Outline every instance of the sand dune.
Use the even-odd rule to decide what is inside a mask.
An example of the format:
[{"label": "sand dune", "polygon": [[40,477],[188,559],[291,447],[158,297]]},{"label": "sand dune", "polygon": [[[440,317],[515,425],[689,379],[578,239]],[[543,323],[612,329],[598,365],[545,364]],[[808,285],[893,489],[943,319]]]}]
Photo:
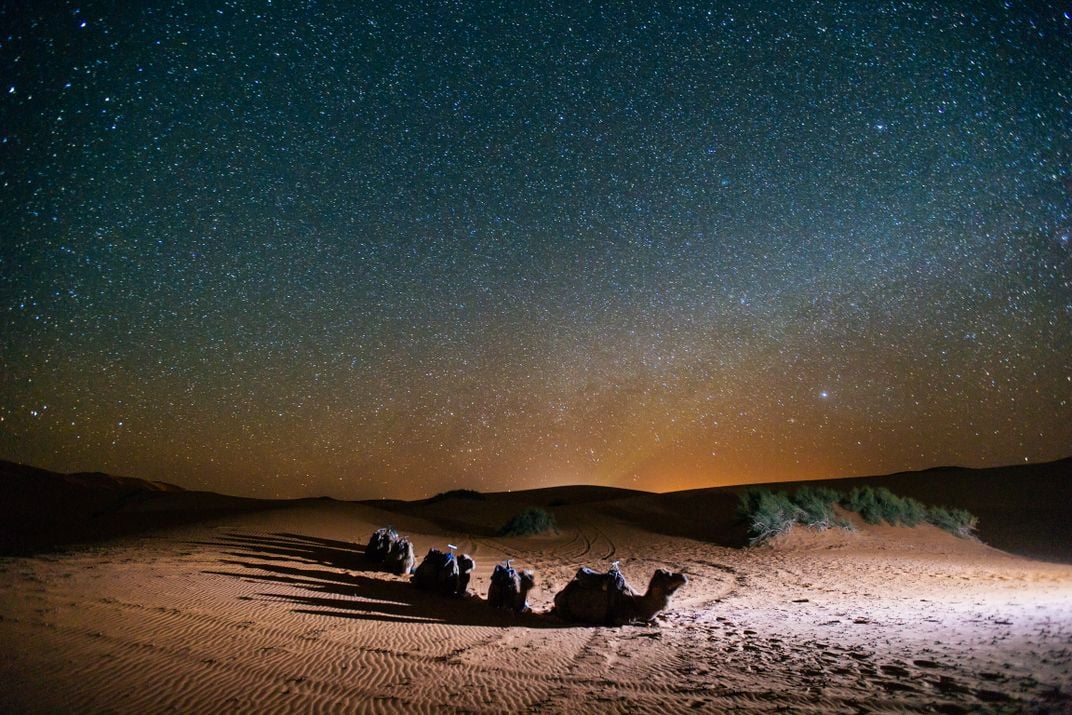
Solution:
[{"label": "sand dune", "polygon": [[[748,550],[719,545],[733,530],[717,523],[728,502],[725,489],[678,496],[563,489],[415,503],[349,503],[315,499],[221,514],[186,505],[203,520],[51,553],[0,559],[0,712],[441,712],[770,711],[848,712],[869,709],[904,711],[1072,711],[1072,566],[1024,559],[935,529],[860,525],[857,532],[796,530],[773,545]],[[373,529],[389,522],[412,537],[420,553],[450,541],[477,558],[472,590],[484,596],[494,564],[505,557],[537,572],[532,614],[514,616],[489,609],[482,599],[447,600],[417,591],[406,579],[379,572],[360,554]],[[580,565],[604,567],[614,559],[638,589],[657,567],[685,572],[691,579],[653,626],[574,627],[547,615],[554,594]],[[552,507],[561,533],[527,538],[496,538],[494,530],[519,508],[533,502]]]},{"label": "sand dune", "polygon": [[254,511],[282,506],[279,502],[233,497],[206,492],[188,491],[171,484],[97,473],[60,474],[23,465],[0,461],[0,554],[26,554],[49,550],[75,543],[86,543],[161,527],[194,522],[225,514]]}]

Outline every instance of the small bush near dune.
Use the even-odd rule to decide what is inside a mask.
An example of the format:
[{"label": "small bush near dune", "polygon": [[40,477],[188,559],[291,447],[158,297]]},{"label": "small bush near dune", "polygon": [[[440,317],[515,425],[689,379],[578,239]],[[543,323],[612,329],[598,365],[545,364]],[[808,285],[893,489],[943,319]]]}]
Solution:
[{"label": "small bush near dune", "polygon": [[852,529],[851,523],[836,515],[834,506],[842,495],[834,489],[809,487],[799,487],[792,495],[785,492],[774,492],[764,488],[749,488],[739,494],[738,514],[748,524],[750,543],[754,545],[788,531],[797,523],[820,531],[833,527]]},{"label": "small bush near dune", "polygon": [[502,526],[498,532],[500,536],[525,536],[538,534],[553,530],[558,533],[557,524],[553,515],[541,508],[531,507],[512,517],[507,523]]},{"label": "small bush near dune", "polygon": [[748,524],[750,544],[754,545],[789,531],[799,518],[804,516],[803,510],[794,504],[785,492],[775,492],[762,488],[750,488],[739,493],[738,515]]},{"label": "small bush near dune", "polygon": [[940,507],[928,507],[913,498],[897,496],[884,487],[856,487],[847,493],[824,487],[801,487],[792,495],[763,488],[751,487],[739,493],[738,516],[748,524],[750,544],[755,545],[790,530],[796,523],[822,530],[833,526],[851,530],[853,524],[836,514],[834,507],[836,503],[846,510],[858,513],[865,522],[873,525],[883,523],[913,527],[923,523],[930,523],[960,537],[972,537],[977,525],[977,518],[965,510]]},{"label": "small bush near dune", "polygon": [[959,537],[972,537],[977,527],[977,517],[962,509],[949,509],[942,507],[932,507],[927,510],[925,517],[926,521]]},{"label": "small bush near dune", "polygon": [[901,521],[904,525],[911,526],[915,526],[925,521],[927,517],[927,507],[917,500],[909,497],[902,498],[903,505],[903,509],[901,517]]},{"label": "small bush near dune", "polygon": [[876,493],[876,490],[870,487],[855,487],[839,501],[841,505],[845,510],[856,512],[867,524],[880,524],[883,520]]},{"label": "small bush near dune", "polygon": [[925,520],[927,511],[923,504],[915,499],[897,496],[884,487],[875,488],[866,486],[854,488],[840,500],[841,506],[850,511],[856,511],[868,524],[877,524],[885,522],[891,525],[915,526]]},{"label": "small bush near dune", "polygon": [[790,499],[801,510],[797,520],[804,525],[821,530],[833,526],[835,521],[834,505],[841,495],[833,489],[808,487],[799,487]]}]

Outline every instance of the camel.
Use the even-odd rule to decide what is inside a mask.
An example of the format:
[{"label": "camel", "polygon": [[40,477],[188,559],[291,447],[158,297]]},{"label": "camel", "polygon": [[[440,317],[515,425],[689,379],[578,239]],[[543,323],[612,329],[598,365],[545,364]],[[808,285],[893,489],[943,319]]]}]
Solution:
[{"label": "camel", "polygon": [[471,574],[475,567],[475,561],[466,554],[455,555],[452,547],[447,553],[432,547],[420,565],[414,571],[412,581],[421,590],[437,591],[448,596],[467,596]]},{"label": "camel", "polygon": [[459,572],[457,584],[454,589],[454,594],[461,596],[468,595],[468,586],[471,579],[471,575],[474,570],[476,565],[474,560],[467,554],[462,554],[457,557]]},{"label": "camel", "polygon": [[370,538],[365,550],[365,556],[371,560],[378,563],[382,563],[387,555],[391,542],[400,538],[397,533],[392,527],[383,527],[375,531]]},{"label": "camel", "polygon": [[512,567],[509,560],[496,566],[491,577],[491,582],[488,593],[488,602],[493,607],[513,610],[517,613],[523,613],[529,610],[527,599],[527,594],[535,584],[534,573],[530,570],[517,570]]},{"label": "camel", "polygon": [[416,562],[413,546],[407,538],[401,536],[391,527],[377,529],[371,536],[365,551],[366,557],[375,562],[382,564],[386,570],[397,575],[412,573]]},{"label": "camel", "polygon": [[554,614],[568,621],[614,626],[630,623],[640,623],[649,622],[668,605],[669,597],[688,581],[685,575],[660,569],[656,570],[651,579],[646,594],[639,594],[626,582],[616,563],[605,575],[582,566],[568,585],[554,597]]},{"label": "camel", "polygon": [[416,560],[414,549],[410,541],[404,537],[400,537],[391,543],[383,563],[386,570],[397,575],[410,574],[415,570]]}]

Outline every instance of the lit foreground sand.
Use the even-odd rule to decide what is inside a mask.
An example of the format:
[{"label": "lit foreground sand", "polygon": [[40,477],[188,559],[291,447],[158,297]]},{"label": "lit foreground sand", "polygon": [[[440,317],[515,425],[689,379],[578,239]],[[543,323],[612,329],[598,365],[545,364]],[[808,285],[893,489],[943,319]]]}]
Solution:
[{"label": "lit foreground sand", "polygon": [[[928,528],[794,534],[776,547],[731,550],[688,538],[657,535],[583,505],[560,509],[560,536],[507,540],[448,531],[429,520],[361,505],[320,501],[152,534],[54,555],[0,560],[0,712],[589,712],[772,711],[1072,711],[1072,567],[1024,560]],[[493,613],[482,600],[446,601],[417,593],[405,579],[373,571],[352,547],[386,522],[413,536],[419,553],[452,540],[478,560],[474,589],[484,597],[492,566],[506,556],[537,571],[533,616]],[[654,626],[569,627],[541,613],[579,565],[604,566],[617,559],[634,586],[642,589],[655,567],[684,571],[690,580]],[[466,501],[442,507],[457,521],[465,520]],[[484,522],[496,518],[495,507],[482,503]]]}]

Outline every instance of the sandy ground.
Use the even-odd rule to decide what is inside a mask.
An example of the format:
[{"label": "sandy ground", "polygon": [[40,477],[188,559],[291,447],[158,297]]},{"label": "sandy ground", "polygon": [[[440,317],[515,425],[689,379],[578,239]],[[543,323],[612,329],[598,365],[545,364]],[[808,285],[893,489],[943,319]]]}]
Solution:
[{"label": "sandy ground", "polygon": [[[132,537],[65,553],[0,559],[0,712],[556,712],[807,711],[1072,712],[1072,566],[1026,560],[925,527],[792,534],[774,547],[732,550],[682,536],[657,535],[584,504],[559,509],[560,535],[509,540],[448,531],[423,518],[362,505],[323,501]],[[473,590],[485,597],[492,567],[504,557],[537,571],[532,615],[516,616],[491,610],[482,599],[447,600],[417,592],[405,579],[376,571],[359,553],[371,530],[388,522],[413,537],[419,553],[452,540],[478,560]],[[579,565],[604,566],[617,559],[633,585],[641,589],[658,566],[684,572],[690,580],[653,625],[613,628],[568,626],[543,613]],[[464,520],[465,503],[443,505],[456,524]],[[485,521],[515,506],[483,504]]]}]

